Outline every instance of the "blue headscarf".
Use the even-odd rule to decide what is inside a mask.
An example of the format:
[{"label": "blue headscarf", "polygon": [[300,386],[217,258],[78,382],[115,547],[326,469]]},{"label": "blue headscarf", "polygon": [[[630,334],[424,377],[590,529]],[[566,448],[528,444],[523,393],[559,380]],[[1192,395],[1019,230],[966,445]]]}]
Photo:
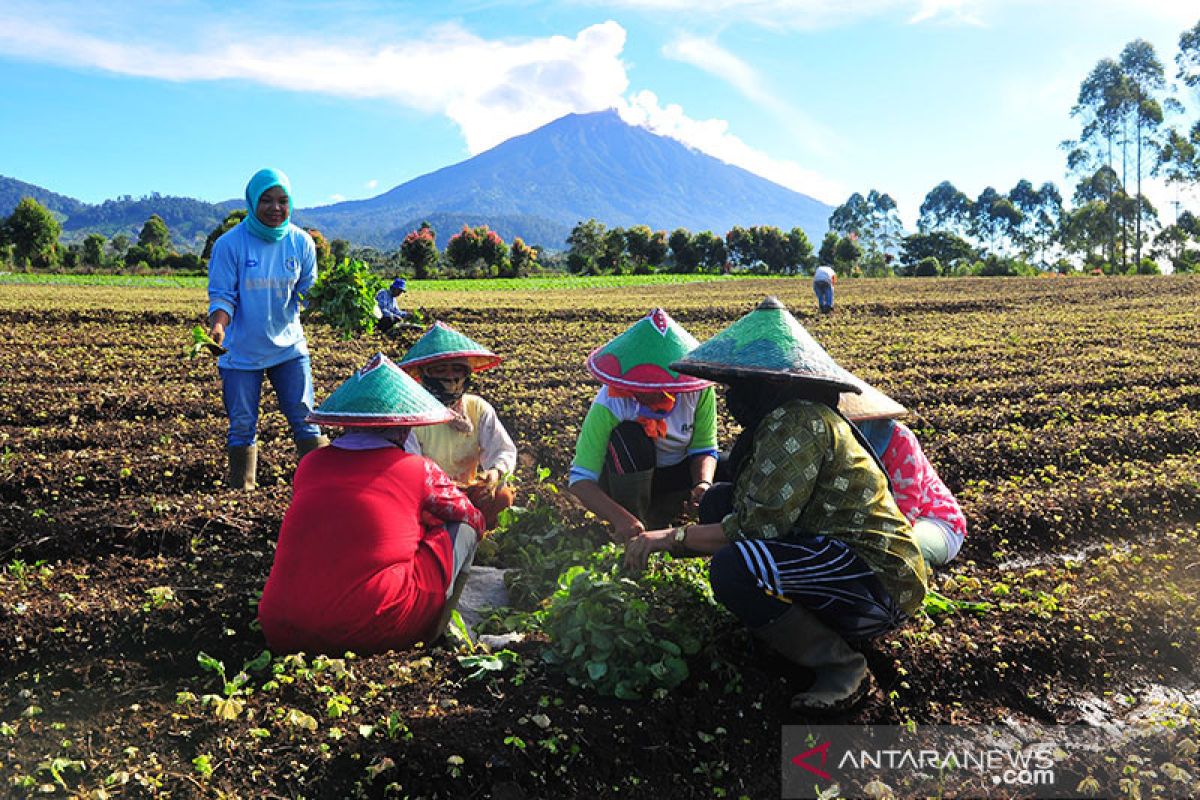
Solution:
[{"label": "blue headscarf", "polygon": [[[244,222],[252,234],[265,241],[276,242],[282,239],[288,231],[292,209],[292,193],[289,180],[282,171],[267,168],[259,171],[251,178],[246,188],[245,197],[249,212]],[[257,204],[262,194],[274,186],[280,186],[289,197],[289,216],[279,226],[271,227],[259,221],[256,215]]]}]

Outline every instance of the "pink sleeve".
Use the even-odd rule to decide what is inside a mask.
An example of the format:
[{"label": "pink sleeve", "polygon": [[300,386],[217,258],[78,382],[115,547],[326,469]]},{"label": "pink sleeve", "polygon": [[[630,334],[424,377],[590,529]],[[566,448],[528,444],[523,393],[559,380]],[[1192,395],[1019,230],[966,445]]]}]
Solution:
[{"label": "pink sleeve", "polygon": [[882,459],[892,484],[893,493],[899,508],[911,522],[922,517],[931,517],[943,520],[961,535],[966,535],[966,521],[957,500],[946,486],[924,454],[914,434],[905,425],[897,424]]},{"label": "pink sleeve", "polygon": [[438,527],[450,522],[461,522],[471,526],[481,537],[485,529],[485,522],[482,514],[436,463],[426,457],[425,462],[425,491],[421,506],[422,523],[429,527]]}]

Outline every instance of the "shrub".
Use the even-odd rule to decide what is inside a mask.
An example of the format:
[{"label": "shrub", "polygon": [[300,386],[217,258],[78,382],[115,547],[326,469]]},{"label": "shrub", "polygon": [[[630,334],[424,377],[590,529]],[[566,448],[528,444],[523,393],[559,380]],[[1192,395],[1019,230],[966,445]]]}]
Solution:
[{"label": "shrub", "polygon": [[562,669],[571,683],[622,699],[638,699],[674,689],[690,675],[685,657],[699,653],[720,626],[720,614],[706,577],[706,566],[700,559],[657,559],[638,583],[620,574],[622,551],[611,543],[594,555],[589,566],[576,565],[562,574],[542,616],[542,626],[552,645],[542,654],[545,661]]},{"label": "shrub", "polygon": [[307,305],[306,315],[314,315],[337,330],[343,338],[350,338],[356,334],[374,332],[377,311],[375,296],[386,284],[383,278],[374,273],[365,262],[346,258],[332,268],[320,274],[316,282],[304,298]]},{"label": "shrub", "polygon": [[931,256],[921,259],[915,267],[914,274],[917,277],[932,277],[940,275],[940,264],[937,258]]}]

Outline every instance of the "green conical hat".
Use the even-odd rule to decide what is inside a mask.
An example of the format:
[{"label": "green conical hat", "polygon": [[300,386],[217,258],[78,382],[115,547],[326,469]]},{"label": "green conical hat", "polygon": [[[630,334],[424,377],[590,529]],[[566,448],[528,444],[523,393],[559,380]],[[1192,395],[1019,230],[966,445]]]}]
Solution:
[{"label": "green conical hat", "polygon": [[671,362],[681,358],[698,346],[698,341],[675,321],[661,308],[655,308],[624,332],[590,354],[587,360],[587,369],[600,381],[608,385],[634,392],[666,391],[671,392],[684,392],[697,391],[711,385],[708,381],[680,374],[671,367]]},{"label": "green conical hat", "polygon": [[442,423],[455,417],[450,410],[382,353],[378,353],[341,385],[315,410],[308,415],[307,422],[351,427],[420,426]]},{"label": "green conical hat", "polygon": [[453,359],[463,359],[467,361],[472,371],[477,372],[494,367],[502,361],[501,357],[439,320],[423,334],[411,347],[400,362],[400,367],[406,370],[412,371],[421,366]]},{"label": "green conical hat", "polygon": [[861,390],[861,394],[842,393],[839,398],[838,409],[847,418],[855,422],[881,419],[895,419],[906,415],[908,409],[878,389],[856,376],[852,376]]},{"label": "green conical hat", "polygon": [[836,363],[776,297],[767,297],[753,310],[702,344],[685,357],[671,364],[672,368],[681,372],[723,382],[748,377],[772,380],[800,380],[827,385],[845,393],[862,391],[856,378]]}]

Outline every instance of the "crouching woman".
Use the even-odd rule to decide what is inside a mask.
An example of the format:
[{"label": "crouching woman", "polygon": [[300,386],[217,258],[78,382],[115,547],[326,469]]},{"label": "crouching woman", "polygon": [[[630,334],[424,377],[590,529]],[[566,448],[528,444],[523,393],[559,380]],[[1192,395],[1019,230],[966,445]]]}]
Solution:
[{"label": "crouching woman", "polygon": [[846,711],[864,697],[871,685],[866,660],[850,643],[869,639],[893,629],[921,606],[926,588],[926,567],[909,525],[890,494],[886,476],[854,427],[837,412],[838,393],[858,390],[853,377],[836,363],[778,301],[768,297],[759,307],[671,366],[680,372],[726,383],[728,410],[743,429],[730,455],[735,482],[715,486],[702,500],[699,525],[644,532],[626,545],[626,564],[639,571],[654,551],[713,555],[709,574],[715,596],[762,640],[787,659],[813,672],[813,684],[790,701],[793,710],[814,713]]},{"label": "crouching woman", "polygon": [[292,501],[285,515],[273,564],[259,606],[259,619],[270,648],[276,652],[371,653],[404,648],[440,636],[462,591],[484,523],[481,514],[436,464],[402,449],[410,427],[443,423],[452,416],[445,406],[380,353],[343,384],[310,416],[313,422],[345,427],[346,434],[302,460],[295,474]]}]

